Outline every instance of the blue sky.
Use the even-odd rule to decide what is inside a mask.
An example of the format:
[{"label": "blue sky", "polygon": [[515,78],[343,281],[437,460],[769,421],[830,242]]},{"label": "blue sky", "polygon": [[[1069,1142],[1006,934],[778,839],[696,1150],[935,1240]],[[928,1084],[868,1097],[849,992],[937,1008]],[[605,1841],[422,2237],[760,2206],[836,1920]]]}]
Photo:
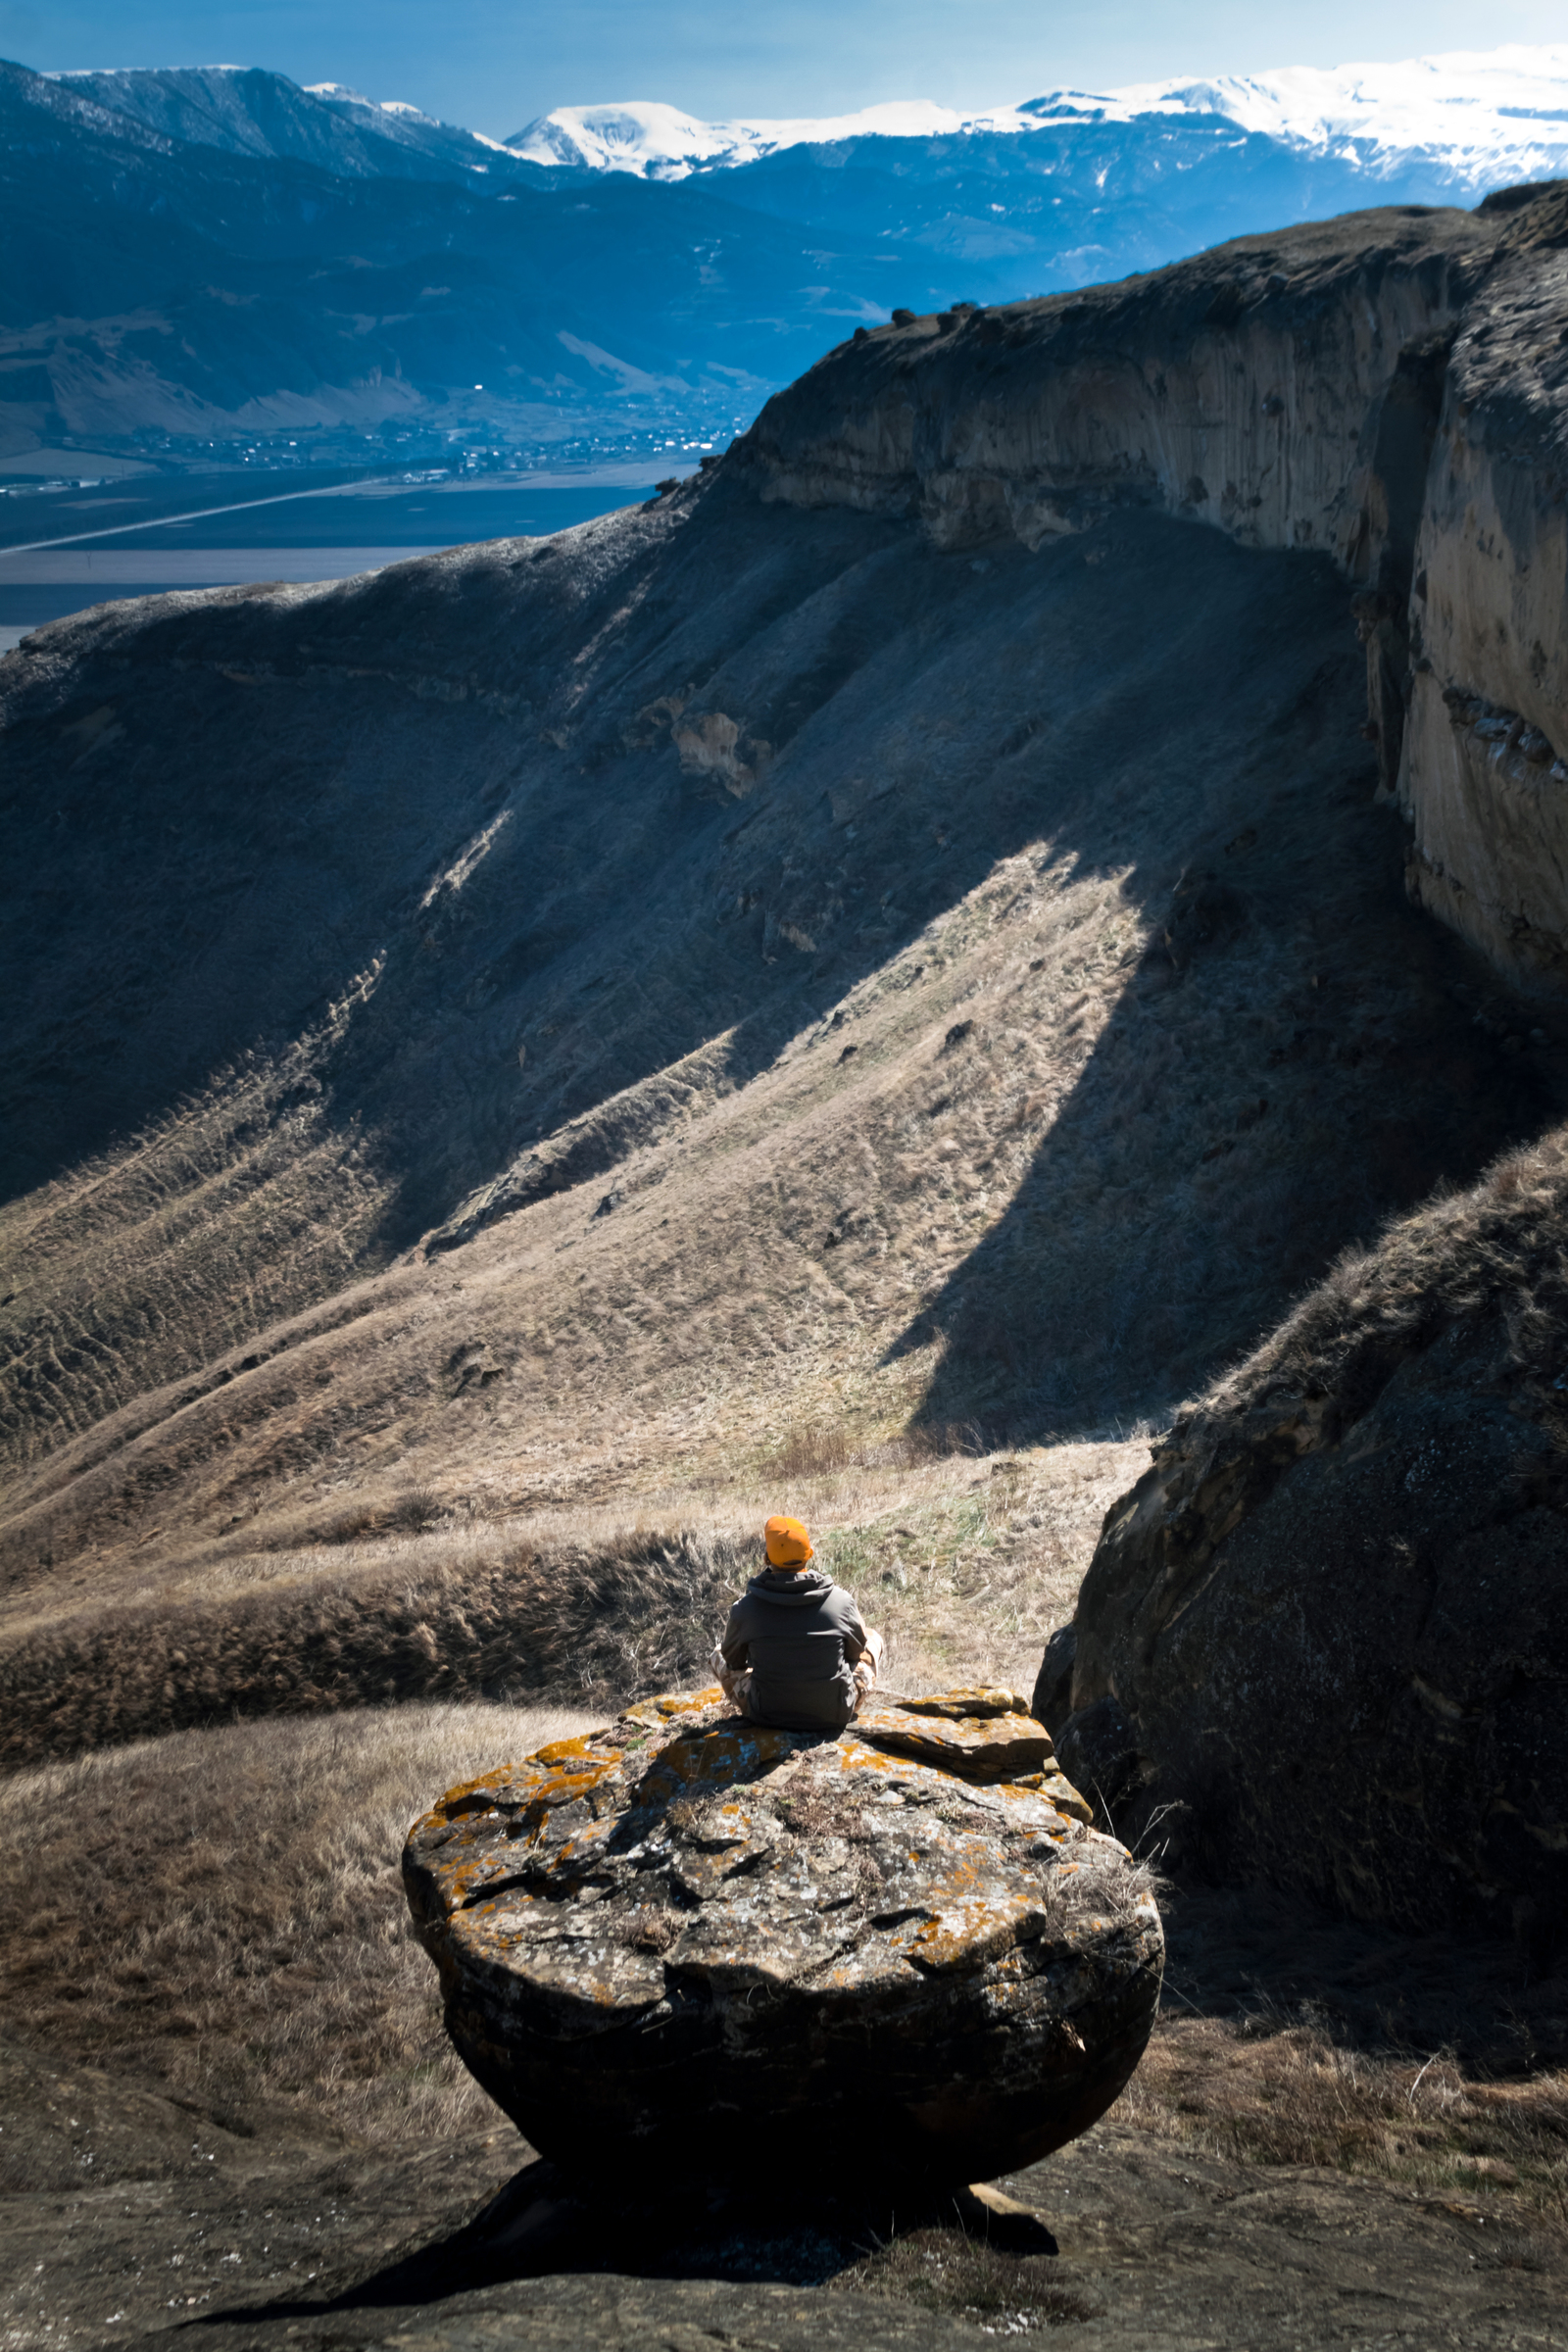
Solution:
[{"label": "blue sky", "polygon": [[1407,55],[1568,37],[1563,0],[1494,0],[1482,12],[1469,0],[1322,0],[1310,7],[1262,8],[1240,0],[776,0],[666,5],[649,0],[0,0],[0,54],[36,68],[227,63],[266,65],[303,81],[346,81],[378,98],[400,98],[497,137],[557,105],[632,97],[663,99],[701,116],[827,113],[899,97],[927,96],[968,108],[1025,98],[1047,88]]}]

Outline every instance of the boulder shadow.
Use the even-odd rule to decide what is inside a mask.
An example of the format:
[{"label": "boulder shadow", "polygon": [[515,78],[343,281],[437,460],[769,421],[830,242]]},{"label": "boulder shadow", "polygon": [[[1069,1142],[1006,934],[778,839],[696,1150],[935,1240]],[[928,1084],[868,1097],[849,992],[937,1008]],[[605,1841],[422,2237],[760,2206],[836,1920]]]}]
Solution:
[{"label": "boulder shadow", "polygon": [[[319,2321],[353,2312],[417,2308],[516,2279],[611,2273],[662,2279],[696,2279],[822,2287],[868,2264],[886,2264],[906,2240],[956,2232],[978,2258],[1055,2260],[1058,2244],[1043,2219],[1017,2201],[982,2185],[838,2195],[821,2189],[777,2187],[734,2194],[674,2192],[656,2198],[627,2198],[571,2180],[547,2160],[536,2159],[521,2169],[465,2227],[400,2256],[335,2294],[216,2309],[184,2324],[194,2329],[275,2321]],[[765,2156],[765,2138],[737,2132],[736,2164],[742,2166]]]}]

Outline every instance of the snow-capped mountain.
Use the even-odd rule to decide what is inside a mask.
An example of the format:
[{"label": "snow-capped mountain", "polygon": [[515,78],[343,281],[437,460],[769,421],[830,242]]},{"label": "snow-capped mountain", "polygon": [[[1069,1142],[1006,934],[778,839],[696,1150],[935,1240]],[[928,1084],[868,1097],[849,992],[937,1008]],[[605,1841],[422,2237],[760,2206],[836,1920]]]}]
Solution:
[{"label": "snow-capped mountain", "polygon": [[[49,437],[161,432],[204,450],[281,417],[294,429],[382,430],[445,433],[481,413],[490,437],[532,436],[563,402],[595,432],[634,408],[730,424],[832,344],[892,312],[997,303],[1129,276],[1240,235],[1377,205],[1464,203],[1522,178],[1568,176],[1568,45],[1092,92],[1063,90],[975,115],[915,101],[835,117],[706,123],[663,104],[560,109],[502,146],[395,101],[232,66],[41,75],[0,61],[0,326],[29,358],[0,380],[0,451],[34,451]],[[126,335],[123,320],[145,310],[169,321],[155,334]]]},{"label": "snow-capped mountain", "polygon": [[220,65],[185,69],[131,69],[68,72],[47,77],[169,137],[231,153],[307,162],[345,177],[487,176],[515,170],[518,158],[501,143],[436,120],[407,102],[371,100],[341,84],[325,83],[306,87],[270,71]]},{"label": "snow-capped mountain", "polygon": [[647,178],[680,178],[698,170],[739,167],[794,146],[834,144],[869,137],[921,141],[983,128],[1011,131],[1038,126],[1015,108],[985,116],[964,117],[930,101],[890,102],[837,117],[705,122],[663,103],[640,101],[588,107],[564,107],[535,121],[505,142],[514,154],[537,164],[632,172]]},{"label": "snow-capped mountain", "polygon": [[506,143],[524,161],[663,179],[741,167],[792,148],[882,139],[907,141],[1034,134],[1072,123],[1104,126],[1160,117],[1228,122],[1303,156],[1346,165],[1381,181],[1416,172],[1459,197],[1511,181],[1556,175],[1568,169],[1568,45],[1512,46],[1486,52],[1462,51],[1389,64],[1350,65],[1331,70],[1290,68],[1259,76],[1136,84],[1102,93],[1062,90],[989,112],[965,115],[930,102],[905,102],[821,119],[754,119],[709,123],[652,101],[560,109],[530,123]]},{"label": "snow-capped mountain", "polygon": [[1351,65],[1329,71],[1296,67],[1257,77],[1231,76],[1205,82],[1136,85],[1115,93],[1117,103],[1136,113],[1212,113],[1298,149],[1354,162],[1375,176],[1388,176],[1418,162],[1451,172],[1456,191],[1557,174],[1568,158],[1568,45],[1509,46],[1487,52],[1463,51],[1391,64]]}]

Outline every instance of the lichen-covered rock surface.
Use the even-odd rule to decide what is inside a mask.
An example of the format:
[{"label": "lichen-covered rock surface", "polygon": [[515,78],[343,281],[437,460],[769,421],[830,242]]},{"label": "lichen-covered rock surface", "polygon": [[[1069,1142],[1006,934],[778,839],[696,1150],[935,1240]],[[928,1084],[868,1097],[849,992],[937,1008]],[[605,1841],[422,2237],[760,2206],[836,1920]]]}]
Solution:
[{"label": "lichen-covered rock surface", "polygon": [[1159,1916],[1144,1876],[1123,1847],[1087,1826],[1088,1806],[1055,1769],[1050,1737],[1010,1691],[974,1690],[877,1706],[836,1739],[765,1729],[737,1717],[717,1690],[649,1701],[609,1725],[450,1791],[410,1833],[403,1869],[418,1934],[441,1972],[448,2032],[465,2062],[536,2148],[567,2167],[591,2166],[609,2145],[697,2180],[731,2177],[737,2165],[852,2163],[865,2176],[981,2180],[1034,2160],[1081,2132],[1111,2104],[1143,2054],[1157,2003],[1164,1950]]}]

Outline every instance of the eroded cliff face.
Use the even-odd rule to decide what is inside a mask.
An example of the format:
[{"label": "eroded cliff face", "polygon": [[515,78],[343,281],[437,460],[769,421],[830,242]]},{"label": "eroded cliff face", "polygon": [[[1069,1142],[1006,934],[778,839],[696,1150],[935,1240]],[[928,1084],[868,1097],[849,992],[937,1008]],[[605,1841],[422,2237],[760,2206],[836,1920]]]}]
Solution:
[{"label": "eroded cliff face", "polygon": [[1428,477],[1411,598],[1412,675],[1399,798],[1415,831],[1409,872],[1413,896],[1474,940],[1513,977],[1560,991],[1568,988],[1568,194],[1549,194],[1515,216],[1485,281],[1465,313],[1448,367],[1441,422]]},{"label": "eroded cliff face", "polygon": [[1411,826],[1411,895],[1526,984],[1568,991],[1568,537],[1564,419],[1568,412],[1568,195],[1550,188],[1490,199],[1477,215],[1415,208],[1370,213],[1235,243],[1151,277],[991,313],[963,311],[900,323],[844,346],[769,406],[742,448],[765,499],[916,515],[947,548],[1013,537],[1032,550],[1131,501],[1215,525],[1246,546],[1326,552],[1352,585],[1352,616],[1367,655],[1367,735],[1377,743],[1381,791],[1398,800]]},{"label": "eroded cliff face", "polygon": [[1376,576],[1386,541],[1410,527],[1393,509],[1420,485],[1378,479],[1379,423],[1404,356],[1449,334],[1492,255],[1496,231],[1466,214],[1410,207],[1238,242],[1152,276],[989,313],[956,312],[898,324],[844,347],[771,403],[747,441],[751,461],[767,476],[763,495],[801,505],[844,504],[921,516],[940,543],[953,545],[1008,531],[1032,547],[1130,496],[1220,526],[1247,546],[1326,550],[1358,581]]}]

